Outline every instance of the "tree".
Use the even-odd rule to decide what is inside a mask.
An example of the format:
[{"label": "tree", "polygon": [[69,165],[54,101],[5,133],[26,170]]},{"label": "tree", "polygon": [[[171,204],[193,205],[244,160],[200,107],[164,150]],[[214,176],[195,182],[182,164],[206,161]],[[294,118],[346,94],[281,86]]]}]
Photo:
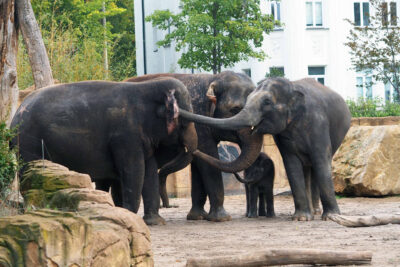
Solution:
[{"label": "tree", "polygon": [[394,97],[396,102],[400,101],[400,85],[399,81],[400,59],[400,28],[398,25],[398,19],[395,7],[392,3],[389,4],[382,0],[369,0],[373,11],[374,9],[376,14],[369,14],[369,25],[365,26],[359,26],[347,19],[353,26],[348,37],[348,42],[344,44],[349,47],[352,60],[353,68],[358,72],[365,72],[371,74],[375,82],[380,81],[391,84],[394,89]]},{"label": "tree", "polygon": [[170,29],[164,40],[159,41],[157,44],[161,46],[166,46],[175,41],[175,47],[176,51],[184,51],[178,62],[182,68],[191,68],[202,69],[206,71],[212,70],[214,74],[220,72],[222,67],[229,67],[237,62],[251,58],[264,59],[266,55],[263,51],[259,51],[254,48],[261,47],[263,40],[263,33],[268,33],[279,23],[274,20],[272,15],[261,14],[259,4],[260,0],[181,0],[182,11],[178,14],[174,14],[168,10],[158,10],[146,18],[146,21],[151,21],[154,27],[164,30]]}]

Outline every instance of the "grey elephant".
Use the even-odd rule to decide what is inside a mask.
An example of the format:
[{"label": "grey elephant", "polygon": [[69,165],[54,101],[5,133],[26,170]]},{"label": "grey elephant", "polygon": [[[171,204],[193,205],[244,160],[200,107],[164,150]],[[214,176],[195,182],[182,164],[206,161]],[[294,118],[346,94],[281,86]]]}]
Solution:
[{"label": "grey elephant", "polygon": [[159,203],[159,183],[157,170],[160,164],[157,155],[171,147],[176,148],[175,158],[170,158],[164,164],[164,170],[174,170],[182,168],[189,164],[192,158],[192,153],[197,147],[197,135],[193,123],[178,118],[179,107],[191,110],[191,100],[186,87],[177,79],[159,79],[159,80],[133,84],[102,81],[92,81],[55,85],[35,91],[23,101],[12,121],[11,127],[18,126],[18,138],[13,139],[13,145],[19,145],[21,155],[24,161],[29,161],[42,158],[42,140],[44,145],[46,158],[76,171],[89,174],[99,189],[108,191],[111,185],[115,204],[137,213],[142,195],[144,204],[144,219],[147,224],[162,224],[166,222],[158,215]]},{"label": "grey elephant", "polygon": [[[260,216],[273,217],[275,216],[273,195],[274,175],[275,174],[273,161],[265,153],[261,152],[259,156],[251,166],[244,171],[244,180],[238,173],[234,173],[237,180],[245,185],[246,195],[246,217],[253,218]],[[257,200],[259,202],[258,215],[257,212]]]},{"label": "grey elephant", "polygon": [[[332,157],[341,144],[350,126],[351,116],[348,107],[341,96],[329,88],[310,78],[292,82],[283,78],[271,78],[263,81],[248,97],[244,108],[235,116],[225,119],[210,118],[182,111],[181,116],[190,120],[217,128],[234,130],[246,128],[255,133],[272,134],[282,156],[294,199],[295,209],[293,220],[313,220],[313,206],[311,198],[307,196],[306,184],[313,185],[319,192],[323,208],[322,218],[326,219],[329,214],[336,214],[340,213],[335,196],[331,172]],[[235,167],[219,161],[200,152],[194,154],[210,164],[228,172]],[[314,194],[313,201],[318,201],[318,194]]]}]

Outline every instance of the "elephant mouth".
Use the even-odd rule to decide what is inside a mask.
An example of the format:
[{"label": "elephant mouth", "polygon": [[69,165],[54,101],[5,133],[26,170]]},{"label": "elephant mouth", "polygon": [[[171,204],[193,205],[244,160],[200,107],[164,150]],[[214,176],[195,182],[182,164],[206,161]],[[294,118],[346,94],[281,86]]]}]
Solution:
[{"label": "elephant mouth", "polygon": [[251,129],[251,135],[257,134],[259,129],[260,128],[262,123],[263,123],[264,119],[262,119],[256,126],[252,126]]}]

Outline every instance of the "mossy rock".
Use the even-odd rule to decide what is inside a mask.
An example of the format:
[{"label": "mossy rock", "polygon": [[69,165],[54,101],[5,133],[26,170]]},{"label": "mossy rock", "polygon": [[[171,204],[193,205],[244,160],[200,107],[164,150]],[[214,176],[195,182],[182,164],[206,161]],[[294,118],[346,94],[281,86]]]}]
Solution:
[{"label": "mossy rock", "polygon": [[21,183],[21,192],[28,206],[45,207],[49,204],[55,193],[63,189],[76,188],[87,188],[91,189],[93,188],[90,177],[89,175],[75,172],[61,165],[45,160],[39,160],[28,163],[22,176]]}]

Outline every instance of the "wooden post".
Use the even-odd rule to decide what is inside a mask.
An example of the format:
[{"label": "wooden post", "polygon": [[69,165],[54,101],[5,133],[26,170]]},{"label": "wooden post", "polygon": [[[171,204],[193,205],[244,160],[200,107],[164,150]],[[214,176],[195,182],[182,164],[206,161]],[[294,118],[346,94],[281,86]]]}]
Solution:
[{"label": "wooden post", "polygon": [[335,214],[333,214],[328,216],[328,218],[337,223],[347,227],[363,227],[383,225],[390,224],[400,224],[400,214],[386,214],[367,216],[347,216]]},{"label": "wooden post", "polygon": [[254,267],[261,266],[285,265],[294,264],[305,264],[340,265],[353,265],[370,264],[372,257],[372,252],[341,252],[325,250],[309,249],[270,249],[270,250],[243,255],[226,256],[204,259],[188,259],[186,267],[246,267],[250,266]]},{"label": "wooden post", "polygon": [[18,33],[15,22],[15,2],[10,0],[0,0],[0,121],[6,121],[7,125],[9,125],[14,114],[17,108],[18,98],[17,71],[16,63],[18,44]]},{"label": "wooden post", "polygon": [[27,50],[31,66],[36,89],[51,85],[54,83],[51,69],[47,54],[42,37],[41,33],[33,12],[30,0],[15,0],[18,14],[18,19],[23,37]]}]

